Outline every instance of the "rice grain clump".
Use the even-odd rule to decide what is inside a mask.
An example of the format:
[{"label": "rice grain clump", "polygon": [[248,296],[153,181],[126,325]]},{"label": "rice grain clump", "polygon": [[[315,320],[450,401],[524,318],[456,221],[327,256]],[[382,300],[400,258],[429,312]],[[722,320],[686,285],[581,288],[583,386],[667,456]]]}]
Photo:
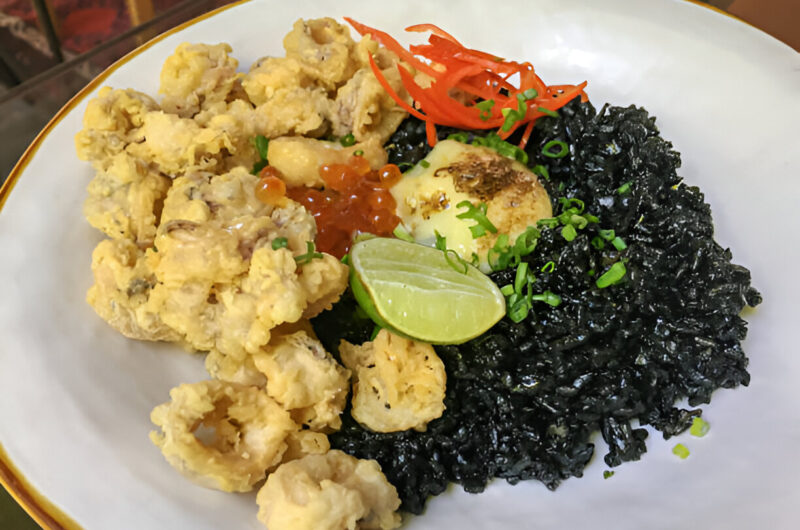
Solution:
[{"label": "rice grain clump", "polygon": [[[536,301],[527,317],[517,324],[506,317],[484,335],[462,345],[435,347],[447,370],[446,412],[423,432],[374,433],[361,428],[346,410],[341,431],[330,436],[331,446],[358,457],[377,460],[402,499],[404,510],[420,514],[429,495],[441,494],[449,482],[458,482],[469,492],[481,492],[492,477],[502,477],[512,483],[535,478],[554,490],[565,478],[580,476],[594,452],[591,435],[599,430],[610,448],[603,458],[609,467],[642,457],[648,430],[631,426],[632,421],[655,428],[668,438],[687,429],[716,389],[748,385],[747,359],[740,345],[746,334],[746,322],[738,315],[745,305],[756,306],[762,298],[750,285],[750,271],[731,262],[731,253],[714,242],[710,209],[699,189],[682,183],[676,172],[681,160],[670,144],[660,137],[653,119],[642,108],[605,107],[598,113],[592,105],[573,101],[559,112],[560,117],[540,119],[527,149],[530,166],[542,165],[551,178],[544,182],[558,212],[560,197],[580,199],[599,222],[588,224],[569,242],[558,228],[543,228],[535,251],[524,258],[536,274],[535,293],[550,291],[562,297],[558,306]],[[313,322],[325,347],[334,352],[341,337],[356,344],[368,339],[373,323],[352,318],[357,312],[352,297],[347,297]],[[409,117],[389,141],[390,162],[414,164],[428,152],[423,123]],[[627,271],[620,282],[600,289],[596,280],[615,263],[622,263]],[[554,140],[568,144],[567,155],[556,159],[542,153],[544,146]],[[516,270],[512,268],[491,274],[498,286],[513,284]],[[623,249],[608,243],[608,231],[624,242]],[[674,403],[686,397],[692,409],[677,408]],[[441,128],[440,139],[454,131]]]}]

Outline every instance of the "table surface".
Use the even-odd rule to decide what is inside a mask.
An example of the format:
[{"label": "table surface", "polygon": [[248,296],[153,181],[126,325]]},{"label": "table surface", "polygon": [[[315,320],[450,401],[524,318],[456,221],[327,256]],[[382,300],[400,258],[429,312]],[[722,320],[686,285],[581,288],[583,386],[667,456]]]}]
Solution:
[{"label": "table surface", "polygon": [[[181,23],[234,0],[196,0],[182,3],[175,8],[73,60],[63,64],[17,87],[0,96],[0,140],[4,148],[0,152],[0,183],[4,181],[21,155],[39,132],[65,103],[92,79],[117,59],[153,37]],[[800,24],[800,0],[710,0],[708,3],[742,19],[774,36],[800,51],[800,32],[796,31]],[[34,530],[38,527],[4,490],[0,487],[0,529]]]}]

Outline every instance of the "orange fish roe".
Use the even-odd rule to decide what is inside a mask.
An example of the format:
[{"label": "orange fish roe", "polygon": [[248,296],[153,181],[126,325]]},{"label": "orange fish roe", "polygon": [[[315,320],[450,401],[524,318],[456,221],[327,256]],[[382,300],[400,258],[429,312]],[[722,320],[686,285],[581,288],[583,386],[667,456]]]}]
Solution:
[{"label": "orange fish roe", "polygon": [[324,190],[301,187],[287,189],[287,195],[304,206],[315,217],[318,231],[316,242],[317,249],[341,258],[349,251],[354,236],[360,233],[368,233],[385,237],[391,236],[400,219],[395,213],[396,202],[388,189],[401,178],[402,174],[396,165],[388,164],[376,171],[370,169],[368,162],[362,156],[352,156],[347,164],[333,164],[320,166],[319,173],[326,185]]},{"label": "orange fish roe", "polygon": [[259,180],[256,185],[254,193],[257,199],[262,202],[269,205],[280,206],[286,194],[286,186],[279,171],[275,168],[271,166],[266,166],[259,173]]}]

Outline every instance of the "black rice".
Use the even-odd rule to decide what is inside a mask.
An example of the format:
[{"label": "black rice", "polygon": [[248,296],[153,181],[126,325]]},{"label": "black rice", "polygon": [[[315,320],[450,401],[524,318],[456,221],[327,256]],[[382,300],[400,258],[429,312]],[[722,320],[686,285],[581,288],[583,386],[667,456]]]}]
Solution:
[{"label": "black rice", "polygon": [[[603,457],[608,467],[640,458],[646,450],[647,424],[668,437],[686,430],[716,389],[748,385],[747,359],[741,347],[747,324],[738,316],[745,305],[756,306],[762,298],[750,285],[749,270],[731,263],[731,253],[714,242],[710,210],[698,188],[683,184],[676,172],[681,160],[669,142],[661,138],[652,118],[641,108],[604,107],[598,114],[592,104],[574,101],[560,111],[560,117],[539,120],[528,148],[531,166],[542,164],[549,170],[548,190],[556,208],[558,197],[580,198],[600,223],[587,225],[571,243],[565,240],[558,229],[544,229],[535,252],[526,258],[537,275],[536,292],[550,290],[563,298],[557,308],[538,302],[525,320],[517,324],[506,318],[485,334],[463,345],[435,347],[447,367],[446,412],[423,432],[374,433],[364,429],[345,411],[343,429],[330,437],[332,446],[361,458],[375,458],[399,492],[404,510],[420,514],[428,497],[442,492],[450,482],[460,483],[468,492],[480,492],[494,476],[513,482],[536,478],[553,490],[567,477],[581,476],[594,451],[591,435],[599,430],[610,449]],[[352,297],[346,296],[333,309],[314,320],[315,329],[329,350],[336,352],[340,337],[358,343],[368,340],[373,324],[359,315]],[[428,153],[423,123],[411,117],[403,123],[388,144],[391,162],[413,164]],[[600,290],[595,282],[599,275],[621,259],[628,270],[623,282]],[[600,229],[612,229],[628,245],[622,252],[607,244],[601,250],[591,243]],[[568,143],[570,153],[561,159],[542,156],[542,147],[552,139]],[[514,282],[514,269],[494,273],[491,278],[500,286]],[[691,409],[676,408],[675,403],[686,397]],[[556,264],[552,272],[540,272],[549,260]],[[442,138],[454,131],[443,129],[438,132]]]}]

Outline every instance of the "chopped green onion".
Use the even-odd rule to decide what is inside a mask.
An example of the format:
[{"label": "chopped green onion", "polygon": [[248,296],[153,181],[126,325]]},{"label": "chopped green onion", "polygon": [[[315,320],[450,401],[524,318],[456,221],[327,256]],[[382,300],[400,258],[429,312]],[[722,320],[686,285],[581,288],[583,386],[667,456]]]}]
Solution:
[{"label": "chopped green onion", "polygon": [[435,248],[442,251],[446,251],[447,250],[446,245],[446,237],[442,236],[438,231],[434,231],[435,239]]},{"label": "chopped green onion", "polygon": [[471,256],[471,264],[477,268],[480,262],[480,259],[477,253],[473,252]]},{"label": "chopped green onion", "polygon": [[612,245],[619,251],[626,250],[627,246],[623,239],[617,236],[611,242]]},{"label": "chopped green onion", "polygon": [[535,88],[530,88],[523,91],[522,95],[525,100],[531,100],[537,97],[538,96],[538,92]]},{"label": "chopped green onion", "polygon": [[690,435],[697,437],[702,437],[706,435],[709,431],[710,427],[709,423],[704,420],[700,417],[694,417],[692,424],[690,428]]},{"label": "chopped green onion", "polygon": [[469,227],[473,238],[477,238],[485,235],[487,231],[493,233],[497,233],[497,228],[491,222],[486,215],[488,206],[484,203],[480,203],[476,208],[468,199],[460,202],[455,206],[458,208],[466,208],[466,211],[456,215],[457,218],[474,220],[477,224]]},{"label": "chopped green onion", "polygon": [[508,316],[513,322],[518,323],[525,319],[528,315],[530,311],[530,305],[527,300],[523,298],[515,301],[508,310]]},{"label": "chopped green onion", "polygon": [[672,448],[672,453],[682,459],[686,459],[690,454],[690,453],[687,447],[680,443],[678,443]]},{"label": "chopped green onion", "polygon": [[600,222],[598,217],[591,214],[586,213],[582,216],[590,223],[596,223]]},{"label": "chopped green onion", "polygon": [[545,302],[553,307],[556,307],[561,304],[562,300],[560,296],[547,290],[542,293],[531,297],[532,300]]},{"label": "chopped green onion", "polygon": [[341,145],[345,147],[349,147],[355,145],[356,141],[355,136],[351,133],[349,133],[341,138],[340,141]]},{"label": "chopped green onion", "polygon": [[353,155],[356,156],[362,156],[364,155],[364,151],[360,149],[354,151]]},{"label": "chopped green onion", "polygon": [[598,250],[603,250],[605,246],[605,243],[603,239],[599,236],[594,236],[590,242],[593,247]]},{"label": "chopped green onion", "polygon": [[506,132],[510,131],[517,122],[525,118],[527,107],[526,102],[527,100],[523,93],[516,96],[517,102],[517,109],[505,108],[501,109],[501,113],[505,119],[503,124],[501,127],[501,131]]},{"label": "chopped green onion", "polygon": [[260,134],[255,136],[253,143],[258,153],[261,160],[266,160],[268,155],[268,147],[269,141],[264,135],[260,135]]},{"label": "chopped green onion", "polygon": [[306,241],[307,249],[307,253],[300,255],[294,257],[295,261],[299,264],[305,264],[310,263],[314,259],[319,259],[324,258],[323,254],[315,251],[315,247],[314,242],[310,241]]},{"label": "chopped green onion", "polygon": [[514,285],[514,289],[517,294],[521,294],[522,290],[528,282],[528,278],[529,264],[526,262],[521,262],[517,268],[515,278]]},{"label": "chopped green onion", "polygon": [[514,292],[514,286],[510,284],[503,286],[500,290],[503,295],[507,297],[513,294]]},{"label": "chopped green onion", "polygon": [[398,168],[402,170],[403,169],[409,169],[415,166],[413,164],[409,162],[401,162],[397,164]]},{"label": "chopped green onion", "polygon": [[571,207],[573,206],[577,208],[577,214],[582,214],[585,208],[585,202],[576,198],[571,198],[561,197],[558,199],[563,212],[568,212]]},{"label": "chopped green onion", "polygon": [[618,282],[626,275],[626,267],[621,261],[613,264],[607,271],[597,278],[596,282],[597,288],[605,288]]},{"label": "chopped green onion", "polygon": [[411,235],[404,227],[402,224],[398,224],[393,231],[393,235],[397,238],[405,241],[414,243],[415,239]]},{"label": "chopped green onion", "polygon": [[603,478],[606,479],[610,478],[611,477],[615,474],[615,472],[610,470],[604,470],[603,473]]},{"label": "chopped green onion", "polygon": [[285,237],[278,237],[273,240],[271,244],[273,250],[277,250],[281,248],[286,248],[288,245],[288,239]]},{"label": "chopped green onion", "polygon": [[452,268],[458,272],[463,274],[467,274],[468,270],[468,265],[466,261],[461,258],[455,250],[449,249],[443,250],[445,258],[447,262]]},{"label": "chopped green onion", "polygon": [[506,234],[499,234],[494,245],[487,253],[487,260],[493,271],[498,271],[507,268],[511,260],[512,256],[509,244],[509,236]]},{"label": "chopped green onion", "polygon": [[[547,157],[552,158],[561,158],[567,155],[569,151],[568,143],[562,141],[556,140],[551,140],[545,144],[542,150],[542,154]],[[558,151],[554,152],[551,150],[553,147],[557,147],[560,149]]]},{"label": "chopped green onion", "polygon": [[549,261],[541,268],[541,272],[546,273],[552,273],[555,268],[555,264],[553,260]]},{"label": "chopped green onion", "polygon": [[382,327],[376,324],[374,326],[369,340],[371,341],[375,340],[375,339],[379,333],[381,331]]},{"label": "chopped green onion", "polygon": [[559,115],[557,112],[540,106],[536,109],[540,112],[548,116],[553,117],[558,117]]},{"label": "chopped green onion", "polygon": [[532,168],[533,173],[544,178],[545,180],[549,181],[550,177],[548,169],[544,166],[540,164],[538,164]]},{"label": "chopped green onion", "polygon": [[349,253],[343,256],[340,261],[344,264],[349,265],[350,259]]},{"label": "chopped green onion", "polygon": [[632,182],[629,181],[620,186],[616,191],[618,195],[623,195],[629,192],[631,188]]},{"label": "chopped green onion", "polygon": [[469,138],[467,133],[463,132],[456,132],[458,133],[453,133],[449,135],[448,135],[447,139],[449,140],[453,140],[458,141],[462,143],[468,143]]},{"label": "chopped green onion", "polygon": [[519,257],[530,255],[536,247],[540,234],[539,230],[533,226],[529,226],[525,231],[516,238],[513,249],[514,259],[518,261]]},{"label": "chopped green onion", "polygon": [[537,220],[537,226],[542,227],[553,228],[558,227],[559,223],[558,219],[554,218],[546,218],[542,219]]},{"label": "chopped green onion", "polygon": [[424,160],[420,160],[419,165],[424,168],[426,168],[426,169],[430,167],[430,163],[426,160],[422,159]]},{"label": "chopped green onion", "polygon": [[601,237],[607,241],[612,241],[615,237],[615,231],[612,229],[608,230],[604,230],[600,229],[599,232],[600,237]]},{"label": "chopped green onion", "polygon": [[564,239],[569,242],[573,241],[577,236],[577,231],[573,225],[566,225],[561,229],[561,234]]},{"label": "chopped green onion", "polygon": [[595,275],[595,270],[593,269],[589,269],[587,272],[587,274],[591,277]]},{"label": "chopped green onion", "polygon": [[476,103],[475,107],[479,109],[480,113],[479,116],[481,120],[486,121],[491,117],[491,111],[495,103],[494,99],[489,99]]}]

